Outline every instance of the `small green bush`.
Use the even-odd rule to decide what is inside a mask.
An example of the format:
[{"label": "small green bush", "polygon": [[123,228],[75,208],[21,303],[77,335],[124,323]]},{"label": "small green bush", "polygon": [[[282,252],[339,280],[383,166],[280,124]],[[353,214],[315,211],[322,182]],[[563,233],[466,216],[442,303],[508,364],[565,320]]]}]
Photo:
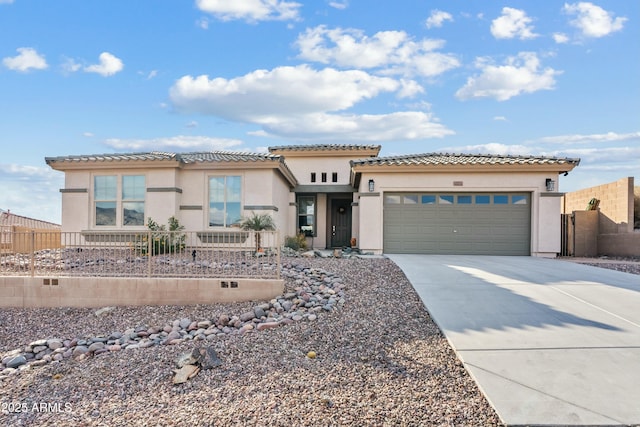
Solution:
[{"label": "small green bush", "polygon": [[285,238],[285,242],[284,246],[292,249],[297,251],[298,250],[303,249],[303,250],[307,248],[307,244],[305,236],[303,233],[301,233],[295,236],[288,236]]},{"label": "small green bush", "polygon": [[152,243],[152,255],[171,253],[178,253],[185,249],[186,234],[180,232],[185,229],[173,215],[168,221],[169,227],[168,232],[165,225],[160,225],[151,218],[148,218],[147,226],[152,233],[141,235],[136,238],[135,246],[136,252],[142,255],[147,255],[149,249],[148,238],[151,237]]}]

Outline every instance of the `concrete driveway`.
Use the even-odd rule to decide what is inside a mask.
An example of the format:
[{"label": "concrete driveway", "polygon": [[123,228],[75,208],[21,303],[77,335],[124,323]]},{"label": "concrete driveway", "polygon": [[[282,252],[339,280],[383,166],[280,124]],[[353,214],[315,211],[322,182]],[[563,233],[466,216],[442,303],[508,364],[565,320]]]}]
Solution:
[{"label": "concrete driveway", "polygon": [[420,296],[430,314],[441,329],[502,420],[508,425],[619,425],[640,424],[640,276],[562,261],[527,257],[403,255],[388,255],[404,272]]}]

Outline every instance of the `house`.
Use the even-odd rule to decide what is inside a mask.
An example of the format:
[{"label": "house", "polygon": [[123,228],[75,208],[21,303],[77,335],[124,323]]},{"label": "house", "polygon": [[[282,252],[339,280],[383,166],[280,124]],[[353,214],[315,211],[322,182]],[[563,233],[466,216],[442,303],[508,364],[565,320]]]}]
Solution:
[{"label": "house", "polygon": [[180,153],[159,152],[48,157],[45,162],[54,169],[65,172],[65,186],[62,190],[62,231],[89,233],[105,231],[145,229],[145,217],[164,222],[173,215],[189,230],[225,231],[237,226],[239,220],[253,212],[271,214],[283,239],[302,231],[313,248],[346,247],[354,237],[360,250],[379,253],[480,254],[554,256],[560,251],[560,217],[562,193],[556,191],[557,175],[568,173],[579,164],[579,159],[532,156],[475,155],[433,153],[379,158],[379,145],[289,145],[269,148],[269,153],[218,152]]}]

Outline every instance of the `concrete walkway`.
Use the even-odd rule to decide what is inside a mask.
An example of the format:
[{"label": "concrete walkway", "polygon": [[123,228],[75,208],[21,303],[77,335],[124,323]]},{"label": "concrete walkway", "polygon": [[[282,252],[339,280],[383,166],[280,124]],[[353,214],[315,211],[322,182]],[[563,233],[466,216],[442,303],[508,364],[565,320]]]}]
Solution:
[{"label": "concrete walkway", "polygon": [[640,276],[562,261],[525,257],[406,255],[388,255],[404,272],[420,296],[426,307],[505,424],[510,425],[627,425],[640,424]]}]

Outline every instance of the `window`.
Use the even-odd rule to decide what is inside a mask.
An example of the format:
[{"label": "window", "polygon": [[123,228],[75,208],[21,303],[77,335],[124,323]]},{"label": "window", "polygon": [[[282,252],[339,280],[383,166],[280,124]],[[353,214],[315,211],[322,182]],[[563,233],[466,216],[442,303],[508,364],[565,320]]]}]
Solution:
[{"label": "window", "polygon": [[475,203],[478,204],[490,204],[490,196],[488,195],[476,195],[475,198]]},{"label": "window", "polygon": [[527,203],[527,197],[524,195],[513,195],[512,198],[512,204],[523,205],[523,204],[526,205]]},{"label": "window", "polygon": [[[146,190],[145,177],[142,175],[125,175],[120,177],[116,175],[111,175],[107,176],[94,176],[95,226],[116,226],[120,224],[123,226],[143,226],[145,218],[145,200]],[[120,209],[120,215],[117,214]]]},{"label": "window", "polygon": [[494,204],[508,204],[508,195],[494,195]]},{"label": "window", "polygon": [[405,195],[403,198],[403,203],[406,204],[417,204],[418,202],[418,196],[416,195]]},{"label": "window", "polygon": [[452,195],[440,195],[439,198],[438,203],[441,204],[453,204],[454,200],[454,196]]},{"label": "window", "polygon": [[315,183],[316,181],[316,173],[314,172],[311,173],[310,182]]},{"label": "window", "polygon": [[385,196],[384,200],[385,204],[400,204],[401,198],[401,196],[397,195],[385,195]]},{"label": "window", "polygon": [[338,176],[337,172],[333,172],[332,175],[332,181],[333,183],[337,183],[338,181]]},{"label": "window", "polygon": [[117,198],[117,176],[94,176],[94,183],[95,215],[95,222],[96,226],[116,226]]},{"label": "window", "polygon": [[457,198],[457,203],[460,204],[471,204],[472,202],[472,196],[468,195],[458,195]]},{"label": "window", "polygon": [[216,176],[209,178],[209,226],[214,227],[230,227],[236,225],[241,219],[241,176]]},{"label": "window", "polygon": [[422,195],[421,198],[421,203],[424,204],[435,204],[436,202],[436,196],[434,195]]},{"label": "window", "polygon": [[327,182],[327,174],[326,172],[322,172],[321,175],[321,180],[323,183]]},{"label": "window", "polygon": [[141,175],[137,176],[122,176],[122,210],[123,226],[143,226],[145,222],[145,195],[146,189],[144,176]]},{"label": "window", "polygon": [[314,236],[316,231],[315,228],[315,209],[316,203],[315,196],[299,196],[297,201],[298,207],[298,230],[306,236]]}]

